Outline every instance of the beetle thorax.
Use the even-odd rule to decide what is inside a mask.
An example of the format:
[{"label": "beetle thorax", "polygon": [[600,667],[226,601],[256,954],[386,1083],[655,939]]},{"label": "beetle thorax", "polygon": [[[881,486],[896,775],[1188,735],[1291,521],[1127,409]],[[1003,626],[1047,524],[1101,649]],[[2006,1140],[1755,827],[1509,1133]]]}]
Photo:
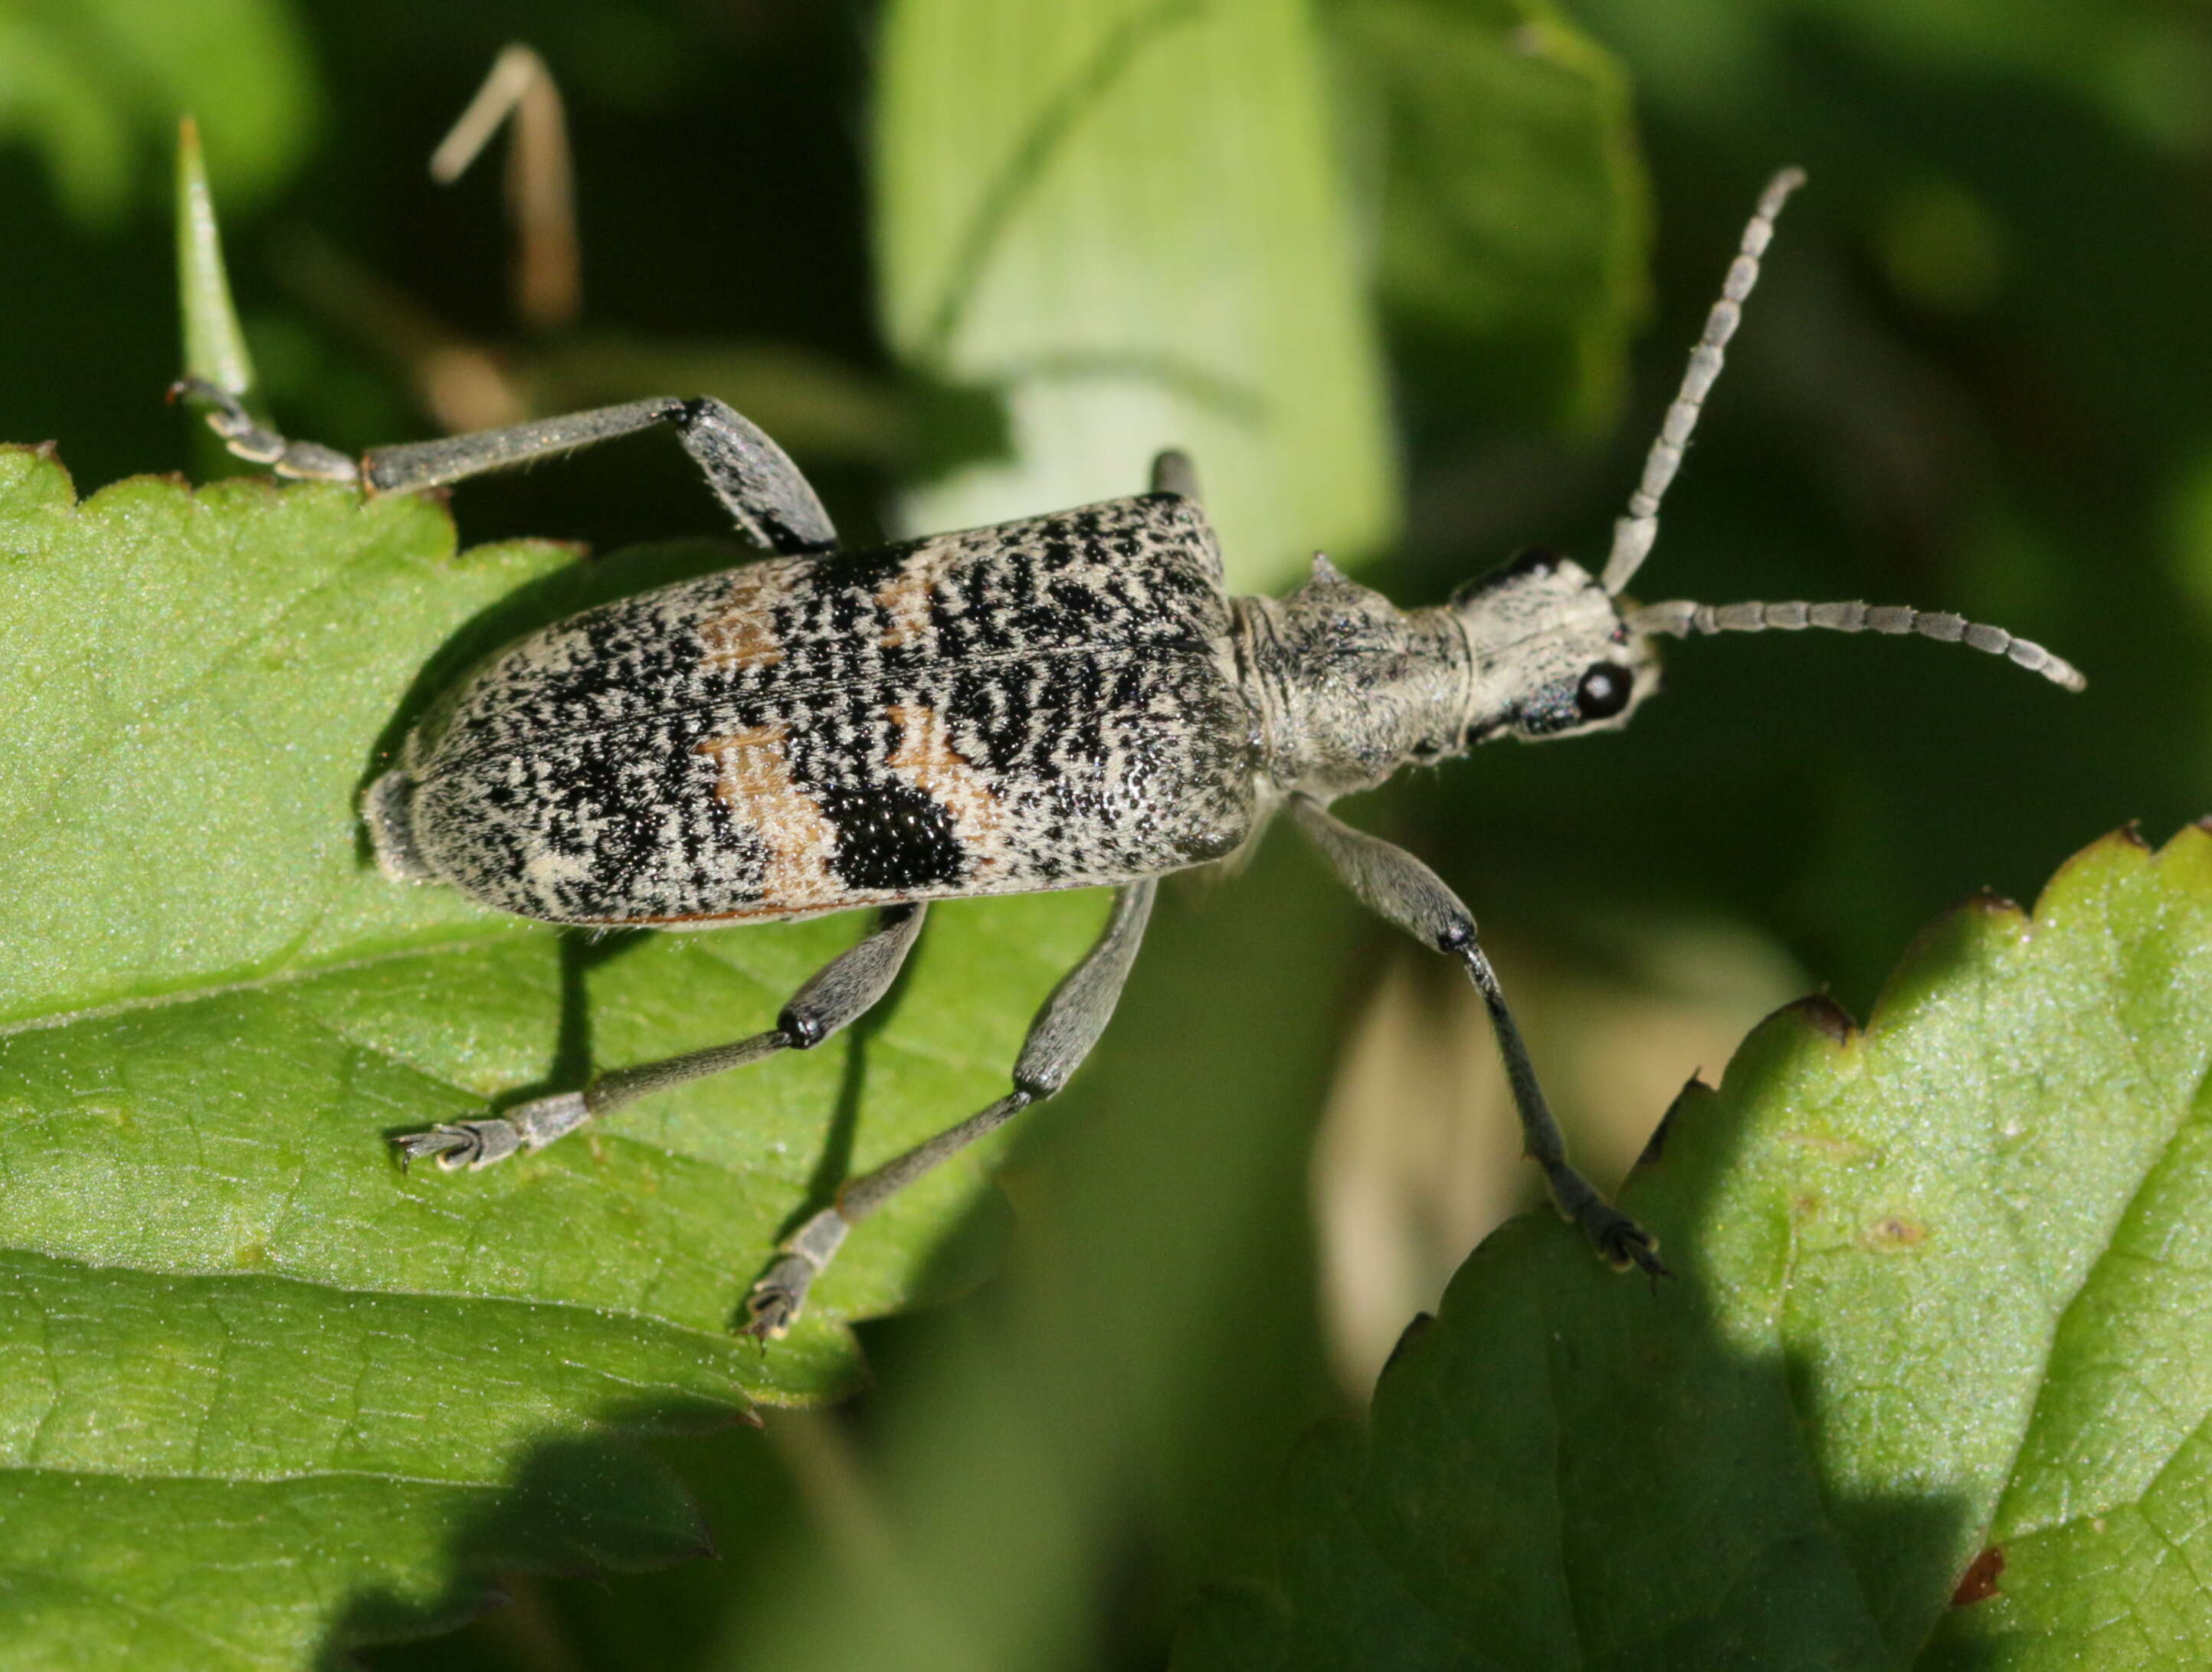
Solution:
[{"label": "beetle thorax", "polygon": [[1329,798],[1376,786],[1403,764],[1432,763],[1499,735],[1532,740],[1617,727],[1657,684],[1657,666],[1646,635],[1632,629],[1601,584],[1569,560],[1534,551],[1461,588],[1446,607],[1401,611],[1376,592],[1348,581],[1321,558],[1307,584],[1283,599],[1237,599],[1242,678],[1259,727],[1262,769],[1279,788]]},{"label": "beetle thorax", "polygon": [[1318,557],[1311,580],[1285,599],[1246,598],[1237,600],[1241,670],[1247,697],[1259,726],[1262,769],[1279,788],[1328,799],[1376,786],[1408,761],[1429,761],[1457,751],[1463,726],[1468,666],[1466,639],[1446,610],[1401,611],[1377,592],[1348,581]]}]

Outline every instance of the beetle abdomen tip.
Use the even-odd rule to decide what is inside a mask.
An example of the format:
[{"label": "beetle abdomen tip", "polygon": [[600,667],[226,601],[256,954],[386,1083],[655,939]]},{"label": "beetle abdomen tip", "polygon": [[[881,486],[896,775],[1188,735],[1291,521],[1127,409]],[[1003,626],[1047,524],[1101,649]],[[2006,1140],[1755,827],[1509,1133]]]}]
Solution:
[{"label": "beetle abdomen tip", "polygon": [[370,836],[379,870],[387,878],[394,881],[422,882],[437,880],[437,873],[428,863],[416,843],[413,826],[414,775],[409,771],[396,769],[383,774],[368,786],[362,797],[362,815]]}]

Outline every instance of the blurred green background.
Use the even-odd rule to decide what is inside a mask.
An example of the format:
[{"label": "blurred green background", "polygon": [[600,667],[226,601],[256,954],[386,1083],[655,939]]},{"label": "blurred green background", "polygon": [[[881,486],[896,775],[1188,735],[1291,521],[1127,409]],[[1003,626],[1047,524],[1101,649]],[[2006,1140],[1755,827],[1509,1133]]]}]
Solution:
[{"label": "blurred green background", "polygon": [[[1279,586],[1323,543],[1403,603],[1423,603],[1528,543],[1596,557],[1760,181],[1784,161],[1808,167],[1640,587],[1648,596],[1865,598],[1963,611],[2052,645],[2091,676],[2081,699],[1932,646],[1777,636],[1681,648],[1666,694],[1625,733],[1559,750],[1492,750],[1349,810],[1425,855],[1475,907],[1579,1143],[1618,1172],[1683,1074],[1720,1062],[1760,1010],[1815,985],[1858,1014],[1929,916],[1977,887],[2027,899],[2066,854],[2129,818],[2158,836],[2212,806],[2212,16],[2195,0],[1218,0],[1213,4],[778,5],[754,0],[343,4],[316,0],[0,0],[0,438],[56,441],[81,485],[216,461],[159,392],[179,364],[167,181],[175,114],[198,112],[264,398],[290,431],[351,448],[431,433],[442,416],[710,390],[784,439],[853,540],[1134,488],[1152,445],[1192,444],[1247,585]],[[514,1602],[453,1637],[373,1653],[387,1667],[1157,1666],[1195,1588],[1264,1569],[1270,1483],[1304,1426],[1356,1400],[1389,1341],[1490,1221],[1526,1197],[1479,1024],[1454,981],[1352,915],[1279,833],[1240,878],[1172,890],[1119,1023],[1077,1088],[1033,1118],[1006,1174],[1018,1227],[995,1278],[963,1305],[866,1328],[878,1384],[848,1408],[665,1449],[706,1505],[721,1560],[659,1576],[507,1581]],[[516,324],[498,169],[434,189],[422,162],[506,41],[540,51],[566,96],[583,239],[581,321],[535,332]],[[677,450],[642,441],[460,494],[464,535],[551,534],[608,547],[720,526]],[[1249,385],[1207,369],[1231,337]]]}]

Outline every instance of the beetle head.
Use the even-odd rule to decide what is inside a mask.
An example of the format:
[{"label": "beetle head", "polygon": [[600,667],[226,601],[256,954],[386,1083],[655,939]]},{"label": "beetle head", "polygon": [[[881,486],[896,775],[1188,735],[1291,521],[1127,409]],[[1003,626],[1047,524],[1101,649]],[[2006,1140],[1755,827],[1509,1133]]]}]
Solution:
[{"label": "beetle head", "polygon": [[1570,559],[1535,550],[1462,587],[1453,596],[1449,609],[1467,640],[1469,671],[1462,747],[1502,734],[1533,740],[1618,728],[1658,684],[1657,662],[1646,634],[1635,629],[1600,581]]}]

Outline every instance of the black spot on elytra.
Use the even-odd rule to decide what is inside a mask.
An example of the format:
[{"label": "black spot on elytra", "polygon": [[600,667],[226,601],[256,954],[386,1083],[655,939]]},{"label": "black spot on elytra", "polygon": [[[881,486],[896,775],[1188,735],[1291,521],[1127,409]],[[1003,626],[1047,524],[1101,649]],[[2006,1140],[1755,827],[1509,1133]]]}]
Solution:
[{"label": "black spot on elytra", "polygon": [[897,575],[921,542],[902,542],[878,548],[839,555],[823,565],[822,581],[829,588],[852,587],[872,594]]},{"label": "black spot on elytra", "polygon": [[1094,585],[1084,584],[1072,579],[1054,579],[1047,589],[1047,607],[1055,614],[1079,623],[1111,618],[1106,600]]},{"label": "black spot on elytra", "polygon": [[838,833],[831,865],[842,879],[855,891],[907,891],[954,882],[965,874],[969,859],[956,832],[951,813],[944,806],[897,778],[887,778],[859,788],[832,788],[817,793],[820,810]]}]

